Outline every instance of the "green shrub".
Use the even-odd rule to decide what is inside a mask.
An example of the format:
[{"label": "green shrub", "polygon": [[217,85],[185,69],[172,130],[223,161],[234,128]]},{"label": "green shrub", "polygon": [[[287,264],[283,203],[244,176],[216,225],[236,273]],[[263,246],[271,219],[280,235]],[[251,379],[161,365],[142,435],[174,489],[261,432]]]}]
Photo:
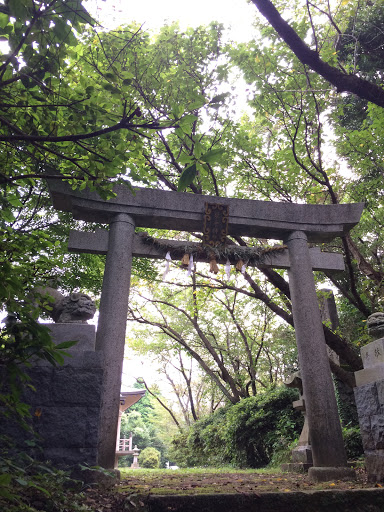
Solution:
[{"label": "green shrub", "polygon": [[270,463],[274,453],[286,447],[300,434],[303,423],[303,416],[292,408],[292,401],[297,400],[297,391],[282,386],[270,389],[264,394],[244,400],[229,409],[227,419],[227,431],[226,436],[228,449],[232,448],[232,460],[236,465],[250,467],[261,467]]},{"label": "green shrub", "polygon": [[353,460],[357,459],[363,455],[364,453],[360,432],[360,428],[357,426],[353,426],[349,427],[347,426],[342,429],[345,448],[347,453],[347,457],[349,460]]},{"label": "green shrub", "polygon": [[182,432],[172,439],[171,448],[170,446],[169,455],[170,459],[176,463],[179,467],[184,468],[199,466],[200,465],[201,457],[199,454],[190,449],[188,442],[188,432]]},{"label": "green shrub", "polygon": [[149,468],[153,469],[155,468],[159,468],[160,464],[160,457],[161,455],[159,451],[152,447],[148,447],[144,449],[140,452],[139,459],[139,465],[144,468]]},{"label": "green shrub", "polygon": [[356,405],[354,396],[353,389],[349,388],[346,384],[333,377],[334,382],[335,386],[335,394],[337,402],[340,419],[341,423],[343,427],[358,427],[359,423]]},{"label": "green shrub", "polygon": [[195,423],[188,432],[177,436],[173,441],[172,459],[180,466],[211,466],[230,465],[238,467],[261,467],[269,464],[272,460],[277,463],[279,458],[284,458],[293,440],[299,436],[303,422],[303,416],[292,408],[292,401],[297,400],[297,391],[284,387],[272,388],[261,395],[244,399],[234,405],[228,405],[218,410],[213,414]]}]

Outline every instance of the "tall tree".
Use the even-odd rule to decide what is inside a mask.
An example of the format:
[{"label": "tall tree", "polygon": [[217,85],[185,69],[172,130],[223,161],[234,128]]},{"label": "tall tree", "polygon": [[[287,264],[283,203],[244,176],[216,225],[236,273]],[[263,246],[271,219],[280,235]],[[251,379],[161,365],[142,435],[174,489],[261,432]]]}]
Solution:
[{"label": "tall tree", "polygon": [[[12,97],[3,101],[9,115],[2,127],[9,158],[4,163],[3,203],[6,207],[4,230],[8,244],[8,278],[3,300],[10,306],[10,297],[25,296],[24,290],[33,279],[51,277],[55,267],[69,268],[73,261],[57,251],[68,227],[66,217],[57,218],[47,213],[49,202],[40,177],[57,171],[75,187],[96,186],[106,198],[111,192],[111,184],[117,181],[220,196],[229,195],[259,199],[322,203],[354,200],[358,190],[346,180],[337,165],[326,157],[324,123],[336,112],[334,95],[325,81],[294,57],[269,26],[259,25],[261,36],[247,46],[225,47],[222,42],[222,28],[213,23],[209,28],[182,31],[175,25],[164,27],[155,38],[133,26],[115,32],[83,31],[81,40],[74,41],[75,32],[63,45],[54,68],[36,82],[37,71],[44,63],[34,42],[27,40],[33,54],[25,59],[31,71],[27,80],[11,59],[13,81],[3,85]],[[330,277],[345,298],[346,310],[358,311],[360,323],[380,302],[381,254],[371,254],[364,243],[364,233],[375,233],[378,225],[365,215],[357,238],[346,237],[341,246],[334,244],[331,248],[345,252],[347,277]],[[226,289],[260,301],[287,323],[292,324],[287,279],[282,271],[262,270],[270,285],[262,286],[259,272],[246,272],[246,286],[239,291],[224,282],[216,283],[220,290]],[[292,20],[291,24],[302,38],[313,28],[319,50],[331,63],[338,59],[334,36],[344,11],[339,11],[338,18],[333,14],[327,23],[312,15],[312,25]],[[234,102],[229,83],[230,57],[249,83],[249,98],[253,113],[237,123],[231,119]],[[82,279],[61,271],[64,286],[79,286],[82,282],[96,291],[100,283],[100,261],[81,257],[75,260]],[[361,368],[361,360],[345,338],[325,327],[326,340],[354,370]],[[46,4],[45,28],[51,15],[52,26],[60,25],[63,14],[57,9],[69,1]],[[266,242],[236,238],[227,241],[232,244],[262,246]],[[24,273],[20,283],[9,289],[11,271],[16,276],[21,267]],[[223,387],[243,392],[230,374]],[[14,20],[4,10],[5,33]],[[84,268],[91,263],[93,271],[86,282]],[[17,119],[19,134],[9,125],[11,117]],[[218,366],[225,376],[225,367],[217,354]],[[177,305],[169,297],[169,307],[176,311]],[[354,147],[359,147],[358,134],[354,134]],[[230,315],[225,302],[219,306]],[[34,25],[34,13],[26,9]],[[343,21],[342,30],[347,31],[348,21]],[[14,28],[24,37],[23,27]],[[372,114],[382,108],[370,107]],[[89,138],[78,138],[88,132]],[[54,52],[57,39],[52,39]],[[144,271],[152,268],[145,263]],[[375,204],[372,190],[372,210]],[[18,107],[27,114],[23,117]]]},{"label": "tall tree", "polygon": [[[199,365],[201,369],[216,386],[226,401],[237,403],[241,398],[255,395],[258,391],[284,379],[295,364],[296,352],[292,338],[282,338],[283,332],[273,325],[272,312],[265,306],[260,306],[248,289],[248,283],[242,276],[237,279],[232,278],[229,284],[220,278],[210,280],[208,276],[199,272],[190,283],[168,283],[167,287],[156,284],[144,295],[139,295],[137,304],[132,299],[130,310],[130,319],[144,325],[154,327],[155,340],[145,331],[137,330],[130,346],[139,350],[162,355],[164,352],[173,352],[173,356],[180,354],[180,347]],[[188,394],[192,417],[196,420],[198,415],[192,390],[190,374],[185,368],[183,362],[177,368],[184,376],[184,388]]]},{"label": "tall tree", "polygon": [[[235,63],[242,69],[250,89],[249,94],[254,113],[248,120],[243,119],[239,126],[233,125],[230,136],[222,138],[221,142],[232,159],[231,187],[238,197],[319,203],[336,203],[358,199],[354,182],[346,179],[337,161],[337,157],[329,158],[329,144],[330,134],[324,129],[326,120],[330,123],[335,112],[335,96],[327,83],[290,54],[285,45],[278,40],[271,27],[259,24],[261,37],[247,45],[232,49],[230,53]],[[358,310],[358,315],[343,315],[343,326],[353,321],[358,329],[348,329],[344,331],[351,341],[358,341],[362,335],[363,320],[380,305],[382,274],[380,266],[381,257],[377,250],[372,253],[364,241],[364,232],[369,224],[369,233],[377,232],[380,226],[365,213],[360,227],[356,231],[357,237],[345,236],[340,246],[336,241],[330,248],[344,252],[347,272],[344,276],[327,276],[338,288],[345,301],[342,305],[342,312]],[[283,300],[284,307],[271,298],[269,290],[263,291],[251,274],[245,275],[255,296],[287,322],[292,324],[289,302],[289,286],[283,274],[272,270],[263,270],[269,281],[278,291]],[[333,36],[331,29],[339,36],[334,14],[328,18],[329,24],[312,16],[312,25],[301,22],[291,22],[304,39],[311,27],[316,36],[316,44],[329,61],[337,61],[337,40]],[[361,360],[342,332],[336,333],[324,326],[326,341],[355,370],[361,368]],[[337,13],[343,30],[348,26],[347,14],[351,17],[355,12],[350,4],[348,10]],[[337,367],[332,368],[341,377],[353,385],[353,376],[345,374]],[[256,243],[238,238],[234,242],[244,245]],[[214,174],[216,182],[222,171],[219,166]],[[195,192],[203,191],[193,185],[191,189]],[[381,111],[379,107],[372,106],[371,111]],[[372,199],[372,204],[379,204]]]},{"label": "tall tree", "polygon": [[[237,141],[241,160],[237,168],[240,179],[238,190],[246,190],[274,200],[311,202],[316,203],[359,201],[369,198],[370,205],[363,215],[362,221],[351,236],[345,237],[338,249],[345,254],[346,274],[338,276],[328,276],[346,300],[344,311],[351,307],[359,313],[342,319],[348,323],[353,322],[355,333],[361,333],[364,319],[382,304],[381,284],[383,279],[380,250],[366,233],[375,233],[380,241],[380,197],[376,193],[379,177],[376,183],[364,178],[374,162],[379,163],[379,155],[374,151],[381,146],[374,130],[368,128],[373,124],[379,128],[382,108],[372,104],[366,109],[364,124],[366,131],[362,130],[361,113],[355,110],[360,130],[347,130],[340,128],[340,118],[353,102],[351,96],[336,103],[334,93],[319,75],[313,72],[290,53],[271,27],[260,23],[260,38],[246,45],[241,45],[231,53],[242,70],[249,85],[249,96],[255,115],[243,120]],[[335,62],[342,35],[347,41],[351,27],[365,27],[368,20],[378,18],[369,18],[367,9],[361,9],[350,1],[348,13],[342,11],[328,23],[318,21],[312,25],[294,19],[303,13],[295,10],[290,23],[303,38],[312,30],[316,32],[316,44],[329,59]],[[289,289],[273,270],[268,276],[288,297]],[[341,153],[353,166],[346,178],[346,171],[337,160]],[[333,333],[326,331],[327,342],[332,344],[337,341]],[[377,80],[380,75],[380,68],[371,69],[371,77]],[[352,368],[358,369],[358,360],[350,352]],[[344,37],[335,21],[339,20],[346,31]],[[331,142],[340,152],[332,157]],[[327,247],[334,250],[338,245],[337,241]],[[335,131],[330,127],[335,123]]]},{"label": "tall tree", "polygon": [[[52,213],[44,179],[59,178],[67,180],[74,188],[94,187],[105,197],[111,196],[113,184],[119,180],[128,185],[133,181],[154,185],[159,179],[176,187],[185,166],[179,154],[170,149],[173,133],[169,127],[175,126],[181,141],[191,140],[193,127],[197,122],[199,109],[210,102],[217,108],[221,103],[205,71],[212,59],[218,58],[220,27],[181,34],[176,26],[166,27],[155,40],[135,26],[107,34],[85,28],[93,22],[79,2],[55,0],[50,2],[21,2],[17,11],[25,23],[13,18],[16,2],[7,3],[2,12],[3,32],[10,42],[10,52],[4,59],[0,96],[4,110],[0,123],[0,142],[3,146],[1,197],[3,212],[1,229],[4,236],[3,268],[6,272],[3,280],[2,301],[6,308],[19,314],[26,305],[24,299],[34,282],[60,277],[62,287],[79,287],[80,281],[69,268],[74,262],[81,275],[83,286],[97,293],[101,284],[99,259],[92,257],[70,258],[59,251],[71,224],[67,215]],[[206,166],[218,156],[209,152],[214,141],[198,155],[208,162],[200,164]],[[175,176],[171,178],[164,170],[159,176],[155,168],[167,166],[167,159],[172,159]],[[205,66],[199,68],[194,51],[205,56]],[[91,261],[93,272],[85,271]],[[202,145],[196,140],[195,151]],[[149,271],[149,264],[144,264],[145,272]],[[192,154],[187,158],[196,159]]]}]

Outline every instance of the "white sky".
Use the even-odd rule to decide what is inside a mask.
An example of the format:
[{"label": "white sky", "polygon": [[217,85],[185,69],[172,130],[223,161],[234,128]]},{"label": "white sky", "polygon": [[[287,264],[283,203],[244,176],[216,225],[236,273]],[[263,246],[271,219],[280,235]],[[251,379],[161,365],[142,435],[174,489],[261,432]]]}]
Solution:
[{"label": "white sky", "polygon": [[253,19],[257,14],[257,10],[255,6],[248,4],[246,0],[195,0],[191,2],[183,2],[179,0],[149,0],[145,1],[131,0],[85,0],[84,4],[91,14],[104,26],[109,29],[135,21],[141,24],[144,23],[144,29],[156,30],[167,22],[179,21],[182,30],[189,26],[194,27],[201,25],[206,25],[213,21],[218,21],[230,29],[230,37],[238,42],[250,40],[254,32],[252,25]]}]

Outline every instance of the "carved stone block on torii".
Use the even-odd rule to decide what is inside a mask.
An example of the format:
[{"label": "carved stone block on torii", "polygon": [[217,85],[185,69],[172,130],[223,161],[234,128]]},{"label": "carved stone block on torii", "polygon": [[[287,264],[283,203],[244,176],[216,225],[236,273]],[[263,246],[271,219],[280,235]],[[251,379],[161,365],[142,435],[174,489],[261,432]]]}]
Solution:
[{"label": "carved stone block on torii", "polygon": [[[106,395],[105,407],[106,413],[102,416],[104,436],[100,445],[100,465],[113,468],[115,443],[110,424],[114,423],[114,436],[116,435],[121,363],[123,356],[129,284],[131,261],[137,241],[134,231],[135,226],[194,232],[202,230],[206,202],[229,206],[228,235],[282,240],[288,248],[284,263],[277,268],[288,268],[296,337],[313,452],[314,466],[311,476],[316,480],[316,467],[322,470],[328,466],[339,471],[328,472],[333,478],[349,474],[338,415],[314,280],[312,258],[308,243],[321,243],[346,234],[359,221],[363,204],[331,205],[310,205],[221,198],[148,189],[136,189],[133,195],[128,187],[117,186],[115,197],[107,201],[102,200],[96,193],[88,190],[73,191],[63,183],[50,181],[49,185],[54,205],[58,209],[72,212],[75,219],[110,224],[110,229],[107,239],[107,259],[101,300],[97,347],[105,351],[108,364],[105,383]],[[274,254],[270,261],[261,263],[273,267]],[[319,259],[327,259],[328,255],[317,252]],[[342,266],[337,254],[337,271]],[[107,391],[113,387],[113,398]],[[323,267],[331,271],[332,264]],[[321,262],[316,268],[323,268]],[[120,304],[116,311],[115,303]],[[152,248],[152,254],[158,249]]]},{"label": "carved stone block on torii", "polygon": [[205,209],[203,233],[203,244],[212,247],[225,246],[228,232],[229,206],[225,205],[210,203],[206,202],[205,205]]}]

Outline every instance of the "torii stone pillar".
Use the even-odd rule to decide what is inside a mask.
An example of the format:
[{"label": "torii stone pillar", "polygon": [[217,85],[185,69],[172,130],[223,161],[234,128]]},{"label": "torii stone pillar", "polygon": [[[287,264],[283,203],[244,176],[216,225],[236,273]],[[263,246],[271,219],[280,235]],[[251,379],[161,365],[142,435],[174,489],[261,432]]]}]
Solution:
[{"label": "torii stone pillar", "polygon": [[102,467],[111,468],[115,466],[116,436],[118,423],[122,367],[124,355],[126,328],[131,271],[133,243],[133,238],[135,231],[135,225],[132,217],[124,213],[119,213],[110,221],[109,239],[100,306],[100,310],[96,340],[96,350],[103,350],[105,359],[103,386],[103,401],[100,428],[99,463]]},{"label": "torii stone pillar", "polygon": [[286,238],[285,242],[288,247],[290,256],[289,283],[291,295],[294,324],[308,423],[314,466],[310,468],[308,473],[311,478],[318,481],[323,480],[346,478],[353,478],[354,471],[346,467],[347,463],[338,411],[333,385],[322,323],[310,258],[306,234],[299,231],[294,231]]}]

